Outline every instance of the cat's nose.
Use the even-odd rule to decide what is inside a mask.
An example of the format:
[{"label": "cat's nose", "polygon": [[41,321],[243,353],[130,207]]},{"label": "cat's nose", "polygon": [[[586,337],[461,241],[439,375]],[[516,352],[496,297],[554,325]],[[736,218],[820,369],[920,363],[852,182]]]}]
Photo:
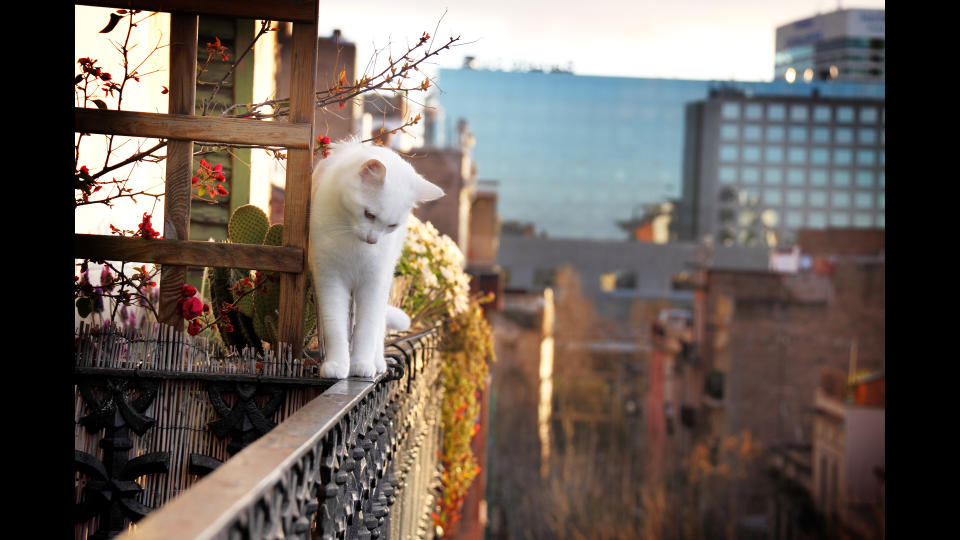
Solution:
[{"label": "cat's nose", "polygon": [[372,236],[373,235],[368,235],[365,240],[367,243],[372,245],[377,243],[377,239]]}]

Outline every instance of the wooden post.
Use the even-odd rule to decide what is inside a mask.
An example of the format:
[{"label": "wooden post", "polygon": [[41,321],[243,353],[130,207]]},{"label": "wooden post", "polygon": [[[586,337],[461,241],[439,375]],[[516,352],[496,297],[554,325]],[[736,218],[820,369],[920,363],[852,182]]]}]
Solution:
[{"label": "wooden post", "polygon": [[[317,22],[308,23],[293,22],[291,61],[290,98],[290,112],[289,121],[293,123],[310,123],[311,129],[309,149],[288,149],[286,185],[285,190],[283,245],[289,247],[301,247],[306,257],[308,234],[308,210],[313,167],[313,133],[317,55]],[[290,345],[295,358],[302,358],[303,326],[307,272],[296,274],[282,274],[279,307],[279,340]]]},{"label": "wooden post", "polygon": [[[198,28],[198,15],[172,13],[170,27],[169,113],[193,115],[195,110]],[[163,238],[183,240],[189,239],[191,173],[193,162],[193,142],[169,140],[167,148]],[[182,330],[182,318],[177,309],[177,302],[186,279],[186,266],[163,265],[161,269],[159,311],[160,322]]]}]

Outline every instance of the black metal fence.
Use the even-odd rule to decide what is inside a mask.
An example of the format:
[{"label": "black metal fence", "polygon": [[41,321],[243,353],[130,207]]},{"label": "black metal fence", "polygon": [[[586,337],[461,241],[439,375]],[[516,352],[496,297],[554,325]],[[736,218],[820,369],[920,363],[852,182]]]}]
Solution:
[{"label": "black metal fence", "polygon": [[434,356],[439,335],[430,330],[401,338],[387,347],[389,372],[372,379],[353,378],[339,381],[299,377],[266,377],[252,373],[163,372],[109,364],[97,368],[77,362],[76,538],[108,538],[125,531],[123,538],[433,538],[432,516],[441,475],[437,454],[440,438],[440,359]]}]

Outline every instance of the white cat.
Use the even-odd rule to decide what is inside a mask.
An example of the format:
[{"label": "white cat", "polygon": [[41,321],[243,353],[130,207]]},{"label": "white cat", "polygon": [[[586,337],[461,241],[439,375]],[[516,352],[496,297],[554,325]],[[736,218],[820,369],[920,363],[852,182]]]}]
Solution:
[{"label": "white cat", "polygon": [[[318,164],[313,176],[308,257],[317,296],[318,322],[323,337],[325,356],[320,376],[341,379],[350,376],[368,377],[385,371],[384,340],[387,325],[402,330],[411,323],[405,313],[387,305],[395,268],[405,241],[410,210],[421,202],[434,200],[444,195],[443,190],[421,177],[412,166],[391,150],[354,141],[331,144],[330,155]],[[354,304],[354,325],[351,350],[350,327],[351,300]]]}]

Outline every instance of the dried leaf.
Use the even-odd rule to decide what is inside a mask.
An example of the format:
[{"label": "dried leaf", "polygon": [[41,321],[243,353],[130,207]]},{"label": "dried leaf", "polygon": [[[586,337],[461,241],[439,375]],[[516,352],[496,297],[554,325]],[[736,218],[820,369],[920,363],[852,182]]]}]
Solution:
[{"label": "dried leaf", "polygon": [[108,107],[104,101],[97,99],[93,99],[92,102],[97,105],[98,109],[102,110],[106,110],[109,108]]},{"label": "dried leaf", "polygon": [[107,24],[99,33],[108,33],[114,29],[122,18],[122,16],[115,13],[111,13],[109,22]]}]

